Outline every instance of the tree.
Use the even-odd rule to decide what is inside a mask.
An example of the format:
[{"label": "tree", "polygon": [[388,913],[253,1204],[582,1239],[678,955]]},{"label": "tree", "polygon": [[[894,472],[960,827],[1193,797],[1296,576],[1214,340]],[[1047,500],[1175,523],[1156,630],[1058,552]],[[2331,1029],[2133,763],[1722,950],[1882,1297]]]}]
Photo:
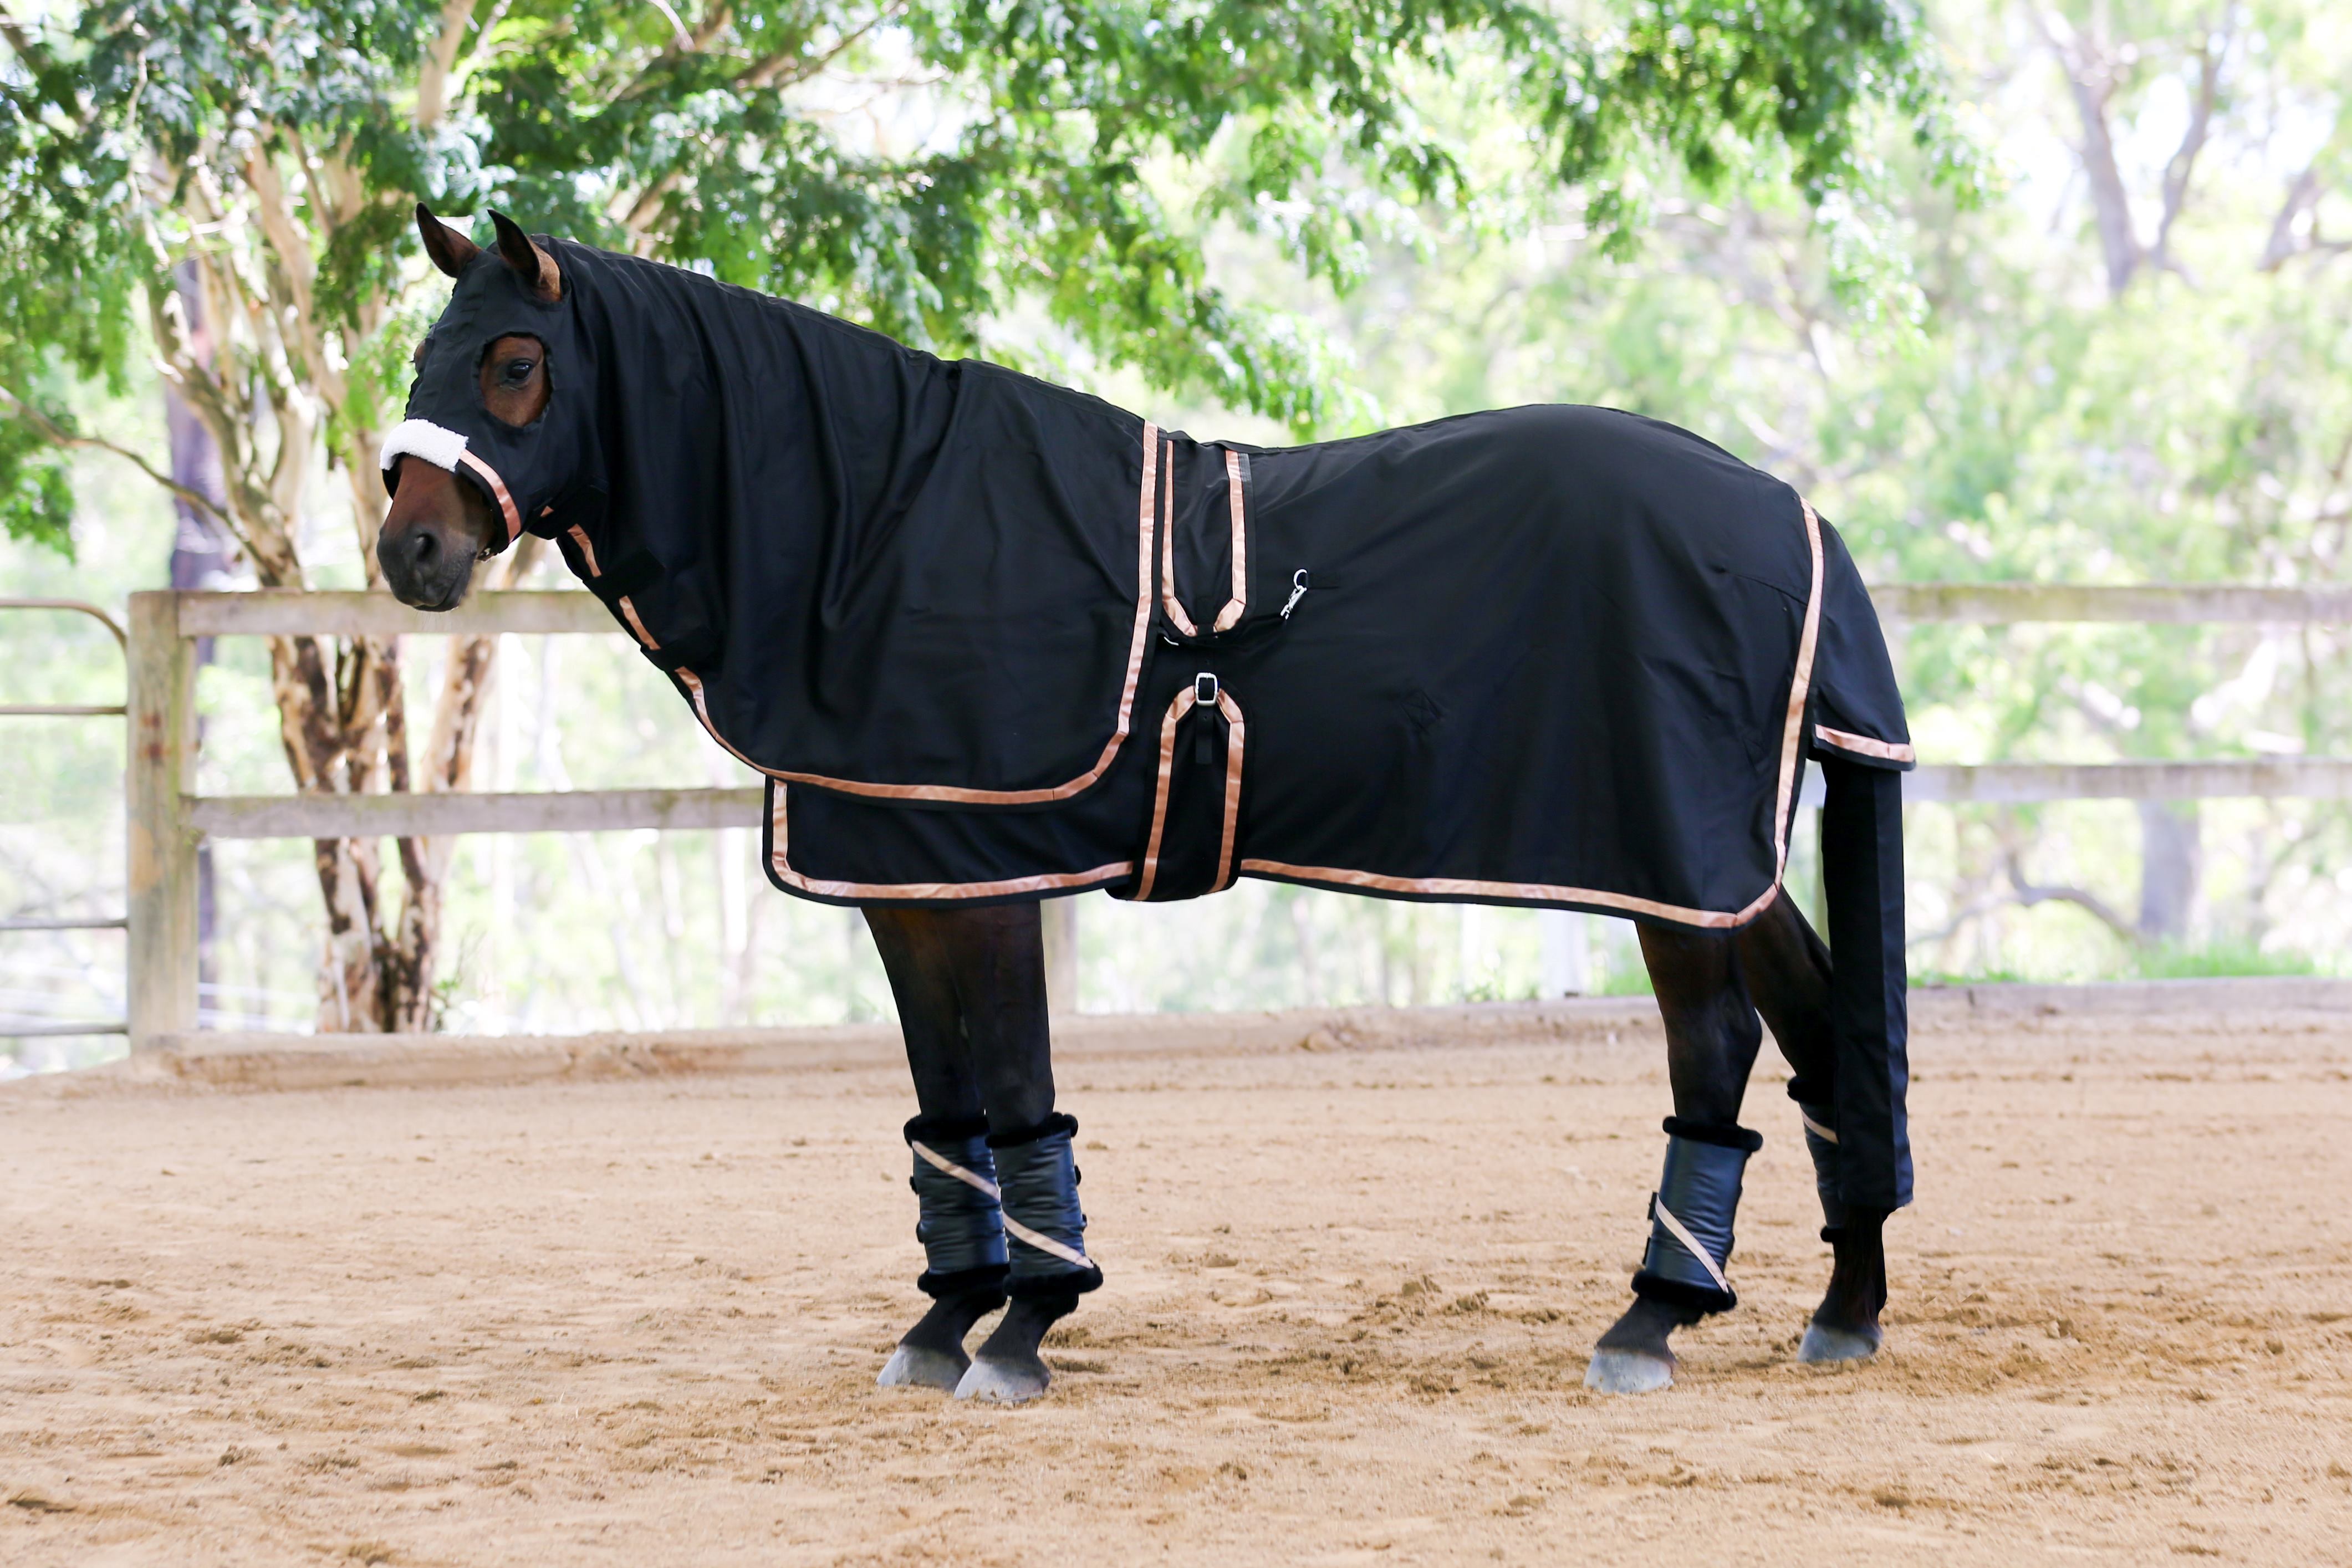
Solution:
[{"label": "tree", "polygon": [[[1873,580],[2345,582],[2352,566],[2352,271],[2341,255],[2352,228],[2352,37],[2321,0],[2233,6],[2074,5],[2063,23],[2025,0],[1943,0],[1934,16],[2014,184],[1965,213],[1916,157],[1890,152],[1885,243],[1907,256],[1926,308],[1915,330],[1884,331],[1831,287],[1831,239],[1785,187],[1715,192],[1661,180],[1643,256],[1625,263],[1592,240],[1573,192],[1556,201],[1539,246],[1471,236],[1422,258],[1392,246],[1376,252],[1373,280],[1331,317],[1396,416],[1423,418],[1527,400],[1602,402],[1688,425],[1798,485],[1834,520]],[[1911,831],[1916,954],[1923,967],[2023,970],[2051,978],[2188,961],[2174,946],[2209,944],[2237,964],[2266,939],[2317,956],[2342,949],[2352,877],[2352,821],[2339,804],[2279,800],[2148,811],[2118,803],[1918,810]],[[2335,627],[1914,626],[1900,633],[1900,665],[1923,757],[1946,762],[2352,754],[2352,646]],[[2051,40],[2068,37],[2118,63],[2101,103],[2139,252],[2118,294],[2091,171],[2074,76]]]},{"label": "tree", "polygon": [[[221,499],[183,485],[135,450],[119,454],[232,532],[263,587],[309,586],[298,535],[318,456],[341,478],[364,563],[382,507],[376,434],[394,414],[407,348],[441,295],[415,261],[405,214],[420,195],[447,212],[503,204],[541,228],[706,267],[727,279],[793,295],[936,350],[1049,364],[1055,344],[1016,340],[999,327],[1015,306],[1037,306],[1066,348],[1311,432],[1334,420],[1334,382],[1296,321],[1234,299],[1212,279],[1203,238],[1219,223],[1268,234],[1306,275],[1344,289],[1383,225],[1477,210],[1461,149],[1418,106],[1465,73],[1480,74],[1546,179],[1583,191],[1596,224],[1626,241],[1641,227],[1646,179],[1664,169],[1707,185],[1760,177],[1794,186],[1816,209],[1870,198],[1874,141],[1890,118],[1948,165],[1960,150],[1940,118],[1936,57],[1903,0],[1615,1],[1578,24],[1526,0],[110,0],[78,11],[0,17],[0,516],[11,531],[70,548],[70,503],[57,448],[103,444],[75,426],[65,396],[75,378],[118,378],[134,355],[149,356],[220,447]],[[298,788],[320,791],[454,789],[465,785],[494,643],[458,640],[421,756],[413,755],[395,643],[289,636],[271,644],[284,748]],[[397,841],[398,908],[373,842],[322,840],[315,854],[330,932],[320,987],[322,1030],[430,1027],[443,853],[427,841]],[[190,276],[213,341],[198,345],[173,275]],[[495,588],[529,563],[518,549],[488,575]]]}]

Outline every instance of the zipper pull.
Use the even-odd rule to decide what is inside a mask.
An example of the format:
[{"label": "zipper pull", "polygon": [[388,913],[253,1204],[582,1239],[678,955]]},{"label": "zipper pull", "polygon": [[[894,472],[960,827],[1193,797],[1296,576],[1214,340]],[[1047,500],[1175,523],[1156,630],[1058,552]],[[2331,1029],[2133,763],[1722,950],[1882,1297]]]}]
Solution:
[{"label": "zipper pull", "polygon": [[1286,622],[1308,591],[1308,574],[1307,569],[1298,569],[1294,574],[1291,591],[1279,613],[1279,619]]}]

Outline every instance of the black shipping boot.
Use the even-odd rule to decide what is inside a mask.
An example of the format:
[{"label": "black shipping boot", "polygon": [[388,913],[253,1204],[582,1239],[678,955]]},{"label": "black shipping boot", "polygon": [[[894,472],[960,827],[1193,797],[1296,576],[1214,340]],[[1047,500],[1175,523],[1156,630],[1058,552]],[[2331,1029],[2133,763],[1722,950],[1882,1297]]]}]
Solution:
[{"label": "black shipping boot", "polygon": [[907,1124],[906,1134],[914,1160],[910,1186],[919,1198],[918,1238],[925,1248],[927,1269],[916,1283],[935,1301],[929,1312],[904,1336],[877,1380],[882,1386],[916,1385],[954,1390],[971,1364],[961,1343],[980,1318],[1003,1305],[1009,1268],[993,1159],[984,1137],[984,1121],[918,1117]]},{"label": "black shipping boot", "polygon": [[1762,1145],[1760,1134],[1737,1126],[1709,1127],[1669,1116],[1664,1124],[1670,1141],[1659,1186],[1652,1200],[1652,1233],[1641,1270],[1632,1281],[1634,1292],[1643,1298],[1708,1314],[1730,1310],[1738,1301],[1725,1273],[1734,1244],[1733,1228],[1746,1162]]},{"label": "black shipping boot", "polygon": [[1079,1295],[1100,1287],[1104,1278],[1083,1247],[1086,1220],[1077,1197],[1079,1174],[1073,1156],[1076,1119],[1058,1113],[1036,1127],[991,1135],[988,1141],[995,1158],[1011,1267],[1006,1288],[1013,1303],[956,1388],[958,1396],[1007,1404],[1024,1402],[1044,1393],[1051,1379],[1037,1348],[1053,1322],[1075,1309]]}]

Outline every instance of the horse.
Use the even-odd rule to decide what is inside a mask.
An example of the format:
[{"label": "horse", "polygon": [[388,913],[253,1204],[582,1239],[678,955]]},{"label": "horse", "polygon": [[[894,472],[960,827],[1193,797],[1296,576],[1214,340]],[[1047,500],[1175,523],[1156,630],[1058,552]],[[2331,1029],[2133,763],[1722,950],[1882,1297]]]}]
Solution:
[{"label": "horse", "polygon": [[[1727,1273],[1744,1167],[1762,1139],[1738,1118],[1765,1029],[1786,1058],[1832,1267],[1797,1355],[1814,1364],[1863,1360],[1883,1344],[1885,1220],[1910,1200],[1900,775],[1914,760],[1881,630],[1843,544],[1794,491],[1684,431],[1616,412],[1547,404],[1291,449],[1198,442],[1093,399],[976,361],[947,362],[793,303],[495,221],[496,245],[480,247],[418,204],[417,227],[452,298],[418,349],[405,421],[386,438],[379,564],[400,601],[433,612],[462,601],[474,569],[528,529],[551,540],[720,745],[769,779],[768,872],[788,893],[863,909],[898,1005],[918,1113],[906,1126],[929,1305],[879,1370],[879,1382],[1015,1405],[1048,1389],[1042,1338],[1104,1279],[1086,1243],[1070,1116],[1056,1105],[1041,938],[1041,901],[1096,888],[1127,898],[1194,897],[1248,875],[1392,897],[1583,910],[1633,919],[1664,1024],[1673,1112],[1632,1303],[1595,1344],[1586,1385],[1622,1395],[1674,1381],[1673,1333],[1738,1304]],[[1825,941],[1784,891],[1790,826],[1804,765],[1822,768]],[[974,1354],[964,1343],[1000,1307],[1004,1315]]]}]

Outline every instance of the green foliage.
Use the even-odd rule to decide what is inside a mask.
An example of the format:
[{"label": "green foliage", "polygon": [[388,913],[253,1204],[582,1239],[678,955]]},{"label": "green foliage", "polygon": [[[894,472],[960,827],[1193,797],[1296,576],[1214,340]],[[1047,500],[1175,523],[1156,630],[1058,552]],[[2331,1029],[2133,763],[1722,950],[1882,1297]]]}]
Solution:
[{"label": "green foliage", "polygon": [[2223,941],[2199,946],[2167,945],[2154,946],[2137,955],[2135,967],[2139,977],[2151,979],[2260,976],[2307,976],[2320,973],[2315,961],[2307,954],[2285,949],[2268,949],[2242,941]]},{"label": "green foliage", "polygon": [[22,420],[0,421],[0,526],[10,538],[29,541],[72,559],[74,551],[70,529],[75,505],[65,457],[42,434]]},{"label": "green foliage", "polygon": [[[1270,235],[1305,272],[1342,288],[1360,274],[1365,241],[1398,213],[1459,214],[1476,197],[1458,145],[1423,111],[1421,89],[1487,65],[1516,86],[1489,109],[1516,116],[1562,180],[1591,185],[1616,234],[1632,233],[1633,165],[1674,166],[1712,188],[1763,168],[1819,204],[1869,182],[1854,149],[1889,111],[1946,152],[1958,144],[1937,130],[1934,57],[1902,0],[1716,7],[1633,2],[1578,31],[1547,5],[1454,0],[936,0],[877,12],[846,0],[756,0],[680,17],[641,0],[523,0],[482,12],[457,52],[450,113],[420,117],[415,94],[445,11],[422,0],[327,0],[267,7],[243,0],[114,0],[45,23],[12,23],[0,85],[0,384],[21,389],[47,368],[99,375],[121,369],[181,256],[226,251],[221,216],[236,183],[271,172],[288,189],[315,275],[307,308],[362,338],[363,304],[397,293],[415,265],[404,210],[419,195],[457,211],[503,204],[540,227],[706,266],[721,278],[798,297],[944,352],[969,352],[1023,298],[1099,359],[1310,433],[1349,406],[1315,336],[1296,319],[1235,303],[1211,278],[1205,240],[1221,219]],[[1214,168],[1180,209],[1156,195],[1154,170]],[[382,418],[384,386],[366,380],[330,437]]]}]

